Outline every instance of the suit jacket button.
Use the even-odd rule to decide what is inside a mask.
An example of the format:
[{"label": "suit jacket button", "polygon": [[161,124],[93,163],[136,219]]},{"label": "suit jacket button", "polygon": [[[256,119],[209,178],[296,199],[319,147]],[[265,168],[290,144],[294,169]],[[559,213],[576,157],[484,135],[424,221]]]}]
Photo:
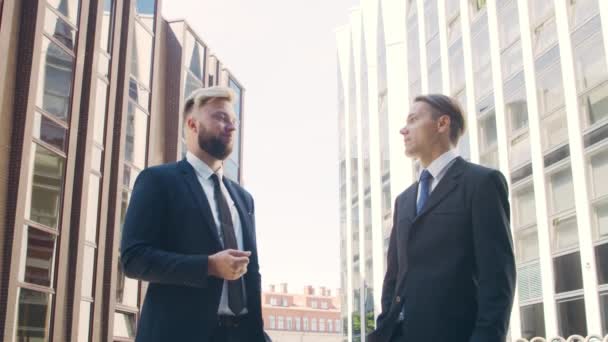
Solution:
[{"label": "suit jacket button", "polygon": [[401,302],[401,300],[400,296],[397,296],[395,299],[396,302],[399,303]]}]

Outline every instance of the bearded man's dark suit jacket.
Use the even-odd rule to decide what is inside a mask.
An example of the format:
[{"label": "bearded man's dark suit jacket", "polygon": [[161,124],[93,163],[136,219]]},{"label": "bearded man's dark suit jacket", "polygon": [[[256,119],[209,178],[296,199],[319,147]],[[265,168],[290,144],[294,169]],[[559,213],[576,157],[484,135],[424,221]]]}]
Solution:
[{"label": "bearded man's dark suit jacket", "polygon": [[[377,321],[377,329],[368,336],[368,342],[388,342],[396,329],[401,329],[403,335],[398,341],[479,342],[505,342],[513,300],[516,275],[510,228],[510,214],[506,181],[500,172],[467,162],[458,156],[431,194],[420,213],[416,215],[418,183],[414,184],[397,197],[395,205],[393,229],[390,238],[387,269],[382,291],[382,311]],[[398,324],[398,317],[403,307],[404,321]]]},{"label": "bearded man's dark suit jacket", "polygon": [[[193,168],[185,159],[178,162],[149,168],[141,172],[136,181],[124,223],[121,246],[121,261],[126,276],[150,282],[149,283],[138,326],[136,341],[141,342],[192,341],[207,342],[216,328],[218,320],[217,313],[224,280],[208,275],[208,256],[217,253],[223,249],[208,201]],[[237,207],[242,225],[245,250],[251,251],[250,262],[244,277],[248,311],[247,318],[243,323],[242,330],[247,332],[246,341],[264,342],[261,306],[261,281],[255,235],[254,204],[252,196],[236,183],[223,176],[224,183]]]}]

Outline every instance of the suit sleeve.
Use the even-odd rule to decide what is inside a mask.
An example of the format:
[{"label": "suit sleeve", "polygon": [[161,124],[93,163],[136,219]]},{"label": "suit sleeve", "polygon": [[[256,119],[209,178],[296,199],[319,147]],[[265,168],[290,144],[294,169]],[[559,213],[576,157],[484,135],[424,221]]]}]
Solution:
[{"label": "suit sleeve", "polygon": [[514,294],[516,275],[515,264],[510,229],[510,210],[508,200],[508,191],[505,179],[501,173],[496,170],[482,178],[473,196],[472,203],[473,242],[475,251],[476,267],[478,279],[478,308],[475,326],[470,342],[495,342],[504,341],[507,332]]},{"label": "suit sleeve", "polygon": [[208,278],[208,255],[192,255],[176,253],[163,250],[161,246],[167,234],[167,205],[168,201],[166,187],[157,171],[150,169],[143,170],[136,180],[124,222],[121,244],[121,263],[125,274],[129,277],[150,282],[203,288],[207,286]]},{"label": "suit sleeve", "polygon": [[381,301],[382,311],[377,320],[378,326],[380,326],[382,321],[386,316],[391,306],[394,297],[396,284],[398,273],[397,238],[396,225],[397,227],[397,210],[398,206],[397,204],[398,198],[395,202],[395,207],[393,213],[393,227],[391,231],[388,251],[387,254],[387,270],[384,278],[382,290]]}]

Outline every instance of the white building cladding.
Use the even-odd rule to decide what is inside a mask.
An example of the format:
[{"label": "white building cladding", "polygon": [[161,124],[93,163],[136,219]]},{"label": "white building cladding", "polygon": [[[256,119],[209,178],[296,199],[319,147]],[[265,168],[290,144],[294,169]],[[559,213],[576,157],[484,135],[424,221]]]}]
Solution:
[{"label": "white building cladding", "polygon": [[404,125],[410,102],[418,93],[440,92],[459,98],[467,114],[468,132],[459,147],[462,156],[472,161],[500,169],[509,180],[511,192],[512,228],[518,267],[518,288],[511,321],[510,337],[514,342],[518,338],[608,334],[608,182],[604,177],[608,177],[608,43],[608,0],[361,0],[361,7],[351,10],[349,24],[337,30],[339,141],[342,287],[345,340],[362,341],[380,312],[380,297],[385,268],[387,243],[392,224],[392,205],[396,196],[415,180],[415,164],[405,156],[399,129]]}]

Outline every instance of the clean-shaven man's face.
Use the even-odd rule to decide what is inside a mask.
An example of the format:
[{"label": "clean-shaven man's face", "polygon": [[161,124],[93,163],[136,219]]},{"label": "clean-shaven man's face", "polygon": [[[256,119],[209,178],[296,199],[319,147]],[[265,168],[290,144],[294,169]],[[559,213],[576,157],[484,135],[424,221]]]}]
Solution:
[{"label": "clean-shaven man's face", "polygon": [[440,138],[440,133],[444,130],[439,123],[440,118],[435,119],[433,115],[433,108],[425,102],[420,101],[412,103],[410,113],[407,118],[406,126],[399,131],[404,136],[405,152],[408,157],[417,158],[421,155],[431,150],[431,146],[437,144]]}]

